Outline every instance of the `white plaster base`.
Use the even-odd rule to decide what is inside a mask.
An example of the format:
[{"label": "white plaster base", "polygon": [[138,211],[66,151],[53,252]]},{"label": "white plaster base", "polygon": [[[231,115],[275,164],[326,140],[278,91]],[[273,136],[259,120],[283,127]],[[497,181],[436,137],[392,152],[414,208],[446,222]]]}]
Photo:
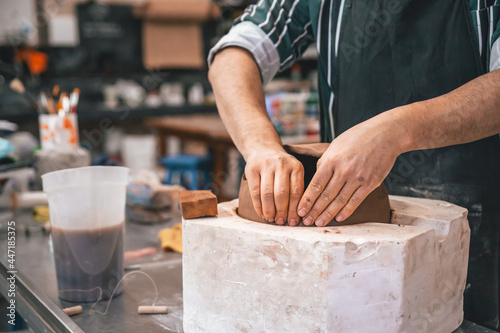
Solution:
[{"label": "white plaster base", "polygon": [[313,227],[285,227],[252,222],[238,217],[235,213],[237,200],[219,205],[219,217],[195,219],[183,221],[183,271],[184,329],[185,333],[288,332],[306,333],[311,332],[384,332],[451,332],[459,326],[463,318],[463,292],[466,280],[470,231],[466,217],[466,209],[441,201],[391,196],[391,206],[394,210],[391,224],[368,223],[359,225],[321,228]]}]

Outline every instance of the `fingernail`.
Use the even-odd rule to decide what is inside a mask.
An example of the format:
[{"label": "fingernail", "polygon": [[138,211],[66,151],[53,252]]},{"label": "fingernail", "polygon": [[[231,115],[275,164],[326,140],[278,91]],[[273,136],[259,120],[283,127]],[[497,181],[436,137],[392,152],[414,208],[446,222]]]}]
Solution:
[{"label": "fingernail", "polygon": [[325,225],[324,220],[320,218],[321,219],[316,220],[315,224],[317,225],[315,226],[322,227]]},{"label": "fingernail", "polygon": [[276,223],[281,225],[284,224],[284,219],[282,218],[278,218],[277,222]]},{"label": "fingernail", "polygon": [[338,214],[335,219],[337,222],[342,222],[344,220],[344,216],[342,214]]},{"label": "fingernail", "polygon": [[300,208],[298,212],[298,215],[302,217],[305,216],[306,212],[307,213],[305,208]]},{"label": "fingernail", "polygon": [[297,225],[297,221],[295,219],[291,219],[289,222],[289,225],[292,226],[296,226]]},{"label": "fingernail", "polygon": [[311,225],[313,222],[313,218],[310,216],[309,216],[302,222],[306,225]]},{"label": "fingernail", "polygon": [[274,222],[274,218],[269,218],[268,221],[272,223]]}]

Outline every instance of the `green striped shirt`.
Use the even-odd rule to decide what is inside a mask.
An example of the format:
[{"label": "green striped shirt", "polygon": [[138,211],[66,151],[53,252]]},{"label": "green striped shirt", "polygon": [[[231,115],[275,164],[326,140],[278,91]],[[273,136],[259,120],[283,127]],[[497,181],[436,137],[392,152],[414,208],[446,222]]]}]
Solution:
[{"label": "green striped shirt", "polygon": [[[236,21],[230,32],[220,40],[210,52],[209,59],[210,64],[216,52],[227,46],[240,46],[251,52],[260,69],[264,84],[270,81],[277,73],[286,69],[299,59],[303,53],[311,44],[315,43],[318,51],[319,83],[321,95],[326,97],[321,104],[322,110],[329,120],[327,126],[327,140],[334,139],[332,113],[334,94],[331,88],[332,66],[333,60],[341,53],[348,54],[353,46],[339,39],[344,7],[353,0],[337,0],[330,5],[330,0],[261,0],[256,4],[248,7],[245,11]],[[485,69],[490,71],[500,68],[500,0],[469,0],[472,21],[477,35],[478,47]],[[398,13],[401,7],[401,0],[388,0],[383,4],[387,7],[381,9],[390,21],[390,15]],[[329,13],[323,13],[326,7]]]}]

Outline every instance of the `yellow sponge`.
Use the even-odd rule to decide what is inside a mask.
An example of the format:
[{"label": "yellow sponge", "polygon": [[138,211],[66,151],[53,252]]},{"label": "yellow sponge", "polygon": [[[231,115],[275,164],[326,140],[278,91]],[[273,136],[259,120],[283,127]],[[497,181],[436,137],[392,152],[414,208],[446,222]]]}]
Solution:
[{"label": "yellow sponge", "polygon": [[172,250],[177,252],[182,253],[182,225],[180,222],[171,228],[167,228],[163,229],[158,233],[158,237],[161,243],[161,247],[166,251],[168,250]]},{"label": "yellow sponge", "polygon": [[33,219],[39,222],[40,222],[44,223],[49,221],[50,220],[49,215],[49,210],[48,206],[34,206],[33,208],[32,215]]}]

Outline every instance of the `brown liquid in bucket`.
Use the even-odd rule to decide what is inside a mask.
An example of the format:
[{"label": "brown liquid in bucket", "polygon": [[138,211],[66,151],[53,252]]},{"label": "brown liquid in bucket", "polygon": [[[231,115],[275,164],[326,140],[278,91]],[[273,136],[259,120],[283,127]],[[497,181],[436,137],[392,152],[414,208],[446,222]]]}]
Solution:
[{"label": "brown liquid in bucket", "polygon": [[[102,288],[102,299],[108,299],[123,275],[124,223],[120,223],[110,227],[91,229],[65,229],[54,227],[51,232],[59,292],[59,298],[69,301],[89,302],[98,300],[100,293],[97,287]],[[117,290],[116,296],[122,292],[122,286]]]}]

